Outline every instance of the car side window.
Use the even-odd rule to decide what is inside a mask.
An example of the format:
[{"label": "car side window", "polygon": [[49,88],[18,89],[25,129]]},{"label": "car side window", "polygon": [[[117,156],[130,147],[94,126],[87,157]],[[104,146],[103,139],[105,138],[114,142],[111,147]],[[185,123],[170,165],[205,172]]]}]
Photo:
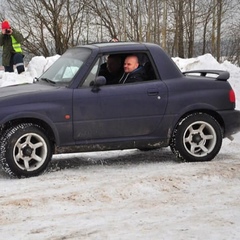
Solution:
[{"label": "car side window", "polygon": [[96,79],[99,67],[99,64],[100,60],[99,58],[89,73],[84,82],[82,86],[83,87],[90,87],[91,83],[92,82]]},{"label": "car side window", "polygon": [[139,61],[140,65],[144,68],[145,76],[146,74],[145,81],[155,80],[156,78],[156,76],[152,63],[146,53],[139,53],[141,54],[137,54]]},{"label": "car side window", "polygon": [[150,61],[146,62],[143,66],[145,70],[147,80],[149,81],[150,80],[154,80],[156,79],[156,75],[153,67]]},{"label": "car side window", "polygon": [[[120,79],[124,78],[127,74],[128,73],[124,73],[124,61],[127,56],[131,56],[134,54],[112,54],[108,55],[104,55],[100,57],[99,58],[96,62],[86,78],[82,86],[80,87],[90,87],[92,82],[96,79],[97,76],[104,76],[106,79],[106,85],[119,84],[121,84]],[[136,53],[135,55],[138,57],[140,66],[141,66],[143,74],[143,81],[129,81],[129,83],[140,83],[144,81],[148,81],[156,79],[155,73],[151,62],[148,57],[146,53]],[[119,66],[115,67],[116,63]]]}]

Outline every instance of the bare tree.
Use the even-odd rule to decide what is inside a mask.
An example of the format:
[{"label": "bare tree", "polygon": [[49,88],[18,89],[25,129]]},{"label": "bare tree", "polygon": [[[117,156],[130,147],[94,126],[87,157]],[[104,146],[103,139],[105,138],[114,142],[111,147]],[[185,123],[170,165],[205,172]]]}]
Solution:
[{"label": "bare tree", "polygon": [[183,0],[173,0],[171,3],[172,9],[174,16],[174,23],[175,27],[174,36],[174,49],[178,56],[184,58],[184,23],[183,25],[184,5]]},{"label": "bare tree", "polygon": [[20,0],[16,1],[12,0],[6,0],[9,4],[11,15],[15,17],[10,20],[16,27],[21,29],[27,36],[23,45],[29,52],[35,55],[40,55],[49,56],[55,54],[61,54],[65,52],[67,48],[74,46],[79,42],[82,29],[82,19],[85,17],[84,12],[84,6],[83,1],[65,0],[44,0],[40,1],[36,0],[27,0],[29,1]]},{"label": "bare tree", "polygon": [[[123,0],[31,0],[6,0],[9,6],[10,16],[14,16],[9,18],[13,26],[19,27],[26,37],[24,46],[29,52],[35,55],[40,55],[49,56],[55,54],[62,54],[68,48],[76,45],[80,43],[88,43],[98,41],[107,41],[111,38],[116,36],[122,41],[145,41],[157,43],[163,46],[171,56],[188,57],[192,57],[196,54],[203,54],[207,52],[211,53],[219,60],[223,52],[231,55],[231,59],[238,58],[239,54],[239,26],[234,25],[229,20],[234,12],[234,19],[239,22],[240,9],[239,4],[239,0],[204,0],[200,1],[192,0],[133,0],[131,1]],[[6,13],[0,8],[0,16],[5,17]]]},{"label": "bare tree", "polygon": [[[227,29],[223,32],[228,36],[222,41],[221,50],[221,54],[225,56],[228,60],[237,65],[240,66],[240,37],[239,33],[240,27],[240,16],[239,11],[240,13],[240,8],[239,1],[237,0],[229,3],[233,4],[232,5],[230,4],[229,9],[228,15],[227,13],[228,18],[225,23],[226,27],[227,25]],[[232,12],[231,9],[235,9]]]},{"label": "bare tree", "polygon": [[[199,13],[198,16],[200,29],[202,29],[201,33],[199,35],[200,38],[202,43],[202,47],[201,54],[205,54],[207,50],[207,40],[208,40],[207,36],[208,32],[208,28],[210,21],[212,18],[212,12],[213,6],[206,3],[206,2],[202,2],[200,3],[202,4],[198,5],[199,11],[198,9]],[[210,0],[206,0],[208,1]]]},{"label": "bare tree", "polygon": [[167,0],[164,0],[163,3],[163,16],[162,31],[162,45],[165,50],[167,46],[166,47],[167,43],[167,30],[168,26],[167,22],[168,23],[167,19],[168,15]]},{"label": "bare tree", "polygon": [[220,57],[221,51],[220,53],[221,41],[221,26],[222,22],[223,6],[223,1],[221,0],[217,0],[217,37],[216,46],[217,44],[216,55],[218,61],[219,61],[221,56]]},{"label": "bare tree", "polygon": [[185,11],[184,17],[186,29],[186,40],[188,44],[187,45],[187,56],[188,58],[193,57],[194,49],[195,28],[196,27],[195,23],[196,15],[195,17],[196,5],[195,0],[188,0],[187,7],[187,8]]}]

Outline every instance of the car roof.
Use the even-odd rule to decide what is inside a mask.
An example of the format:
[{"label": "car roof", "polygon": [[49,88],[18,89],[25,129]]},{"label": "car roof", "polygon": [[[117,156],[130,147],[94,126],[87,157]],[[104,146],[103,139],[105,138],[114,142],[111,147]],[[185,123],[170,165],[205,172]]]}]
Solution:
[{"label": "car roof", "polygon": [[75,48],[81,47],[85,47],[95,50],[93,49],[98,49],[98,51],[111,51],[117,48],[117,51],[125,51],[130,50],[134,51],[134,50],[138,51],[142,51],[146,50],[150,48],[161,48],[159,45],[151,43],[135,42],[102,42],[98,43],[94,43],[85,45],[79,45]]}]

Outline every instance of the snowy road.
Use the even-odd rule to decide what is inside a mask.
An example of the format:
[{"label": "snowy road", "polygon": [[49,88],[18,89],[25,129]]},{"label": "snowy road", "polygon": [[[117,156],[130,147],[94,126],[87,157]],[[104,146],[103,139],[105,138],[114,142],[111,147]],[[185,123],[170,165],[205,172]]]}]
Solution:
[{"label": "snowy road", "polygon": [[11,179],[0,171],[0,185],[1,189],[0,202],[1,206],[0,223],[1,239],[20,239],[24,240],[37,239],[51,240],[70,239],[196,239],[238,239],[240,232],[240,193],[239,189],[240,179],[240,158],[240,140],[232,142],[226,140],[220,153],[213,161],[204,163],[177,163],[169,148],[165,149],[146,152],[135,150],[76,154],[55,156],[51,164],[49,173],[34,178],[24,179]]}]

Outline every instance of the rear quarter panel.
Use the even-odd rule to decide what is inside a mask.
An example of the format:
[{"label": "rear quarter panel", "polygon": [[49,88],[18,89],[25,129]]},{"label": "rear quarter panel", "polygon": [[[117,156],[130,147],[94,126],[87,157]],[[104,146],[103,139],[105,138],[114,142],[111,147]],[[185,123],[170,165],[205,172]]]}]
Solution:
[{"label": "rear quarter panel", "polygon": [[174,116],[176,122],[182,116],[189,112],[198,111],[212,111],[216,112],[220,110],[232,110],[235,108],[235,104],[229,101],[229,91],[231,88],[230,84],[226,81],[218,81],[210,78],[196,77],[181,77],[183,78],[165,80],[167,86],[169,95],[168,106],[166,111],[166,115]]}]

